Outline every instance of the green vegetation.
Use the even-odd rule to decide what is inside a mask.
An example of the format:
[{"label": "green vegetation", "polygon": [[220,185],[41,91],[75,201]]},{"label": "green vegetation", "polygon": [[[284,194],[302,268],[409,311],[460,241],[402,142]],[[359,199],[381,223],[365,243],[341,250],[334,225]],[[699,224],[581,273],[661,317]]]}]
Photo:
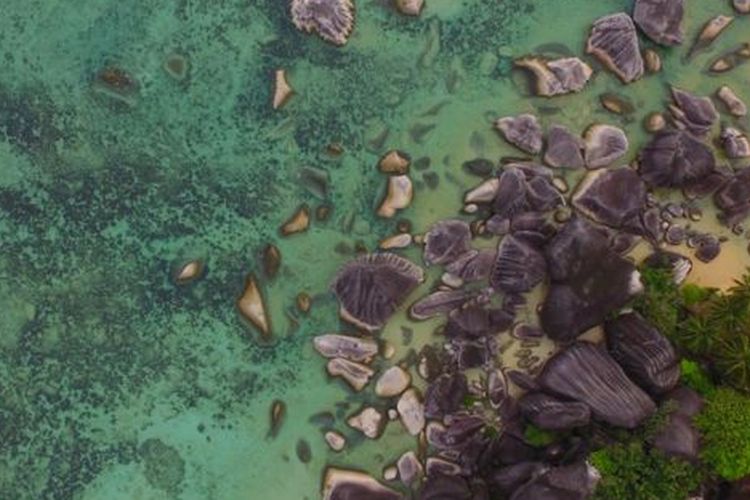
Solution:
[{"label": "green vegetation", "polygon": [[655,450],[647,451],[640,439],[634,439],[626,443],[607,447],[590,454],[591,463],[601,472],[602,478],[596,490],[594,498],[604,500],[619,499],[642,500],[683,500],[700,485],[702,477],[690,463],[668,458]]},{"label": "green vegetation", "polygon": [[727,388],[717,388],[706,400],[706,408],[696,417],[695,422],[702,434],[704,441],[702,457],[706,463],[710,465],[717,474],[729,480],[734,480],[750,474],[750,399],[737,391]]},{"label": "green vegetation", "polygon": [[528,424],[524,432],[524,440],[530,445],[536,447],[541,447],[546,446],[558,440],[560,436],[555,432],[543,430],[532,424]]},{"label": "green vegetation", "polygon": [[750,274],[746,274],[725,293],[689,284],[681,288],[673,283],[670,269],[648,268],[642,271],[642,278],[646,289],[644,294],[636,300],[634,307],[663,333],[668,336],[683,353],[691,358],[704,361],[710,365],[711,371],[719,377],[720,381],[743,391],[750,391]]},{"label": "green vegetation", "polygon": [[681,370],[681,379],[683,383],[703,396],[709,396],[715,391],[715,387],[709,377],[697,362],[685,359],[683,359],[680,364]]}]

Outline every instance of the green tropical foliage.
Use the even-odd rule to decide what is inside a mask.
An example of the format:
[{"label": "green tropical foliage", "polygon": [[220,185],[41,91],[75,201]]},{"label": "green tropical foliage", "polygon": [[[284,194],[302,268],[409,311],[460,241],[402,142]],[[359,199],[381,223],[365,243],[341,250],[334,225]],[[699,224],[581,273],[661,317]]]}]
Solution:
[{"label": "green tropical foliage", "polygon": [[703,444],[702,459],[713,468],[716,473],[728,480],[735,480],[750,474],[750,398],[734,390],[727,388],[718,388],[706,400],[706,408],[696,417],[695,422],[703,437]]}]

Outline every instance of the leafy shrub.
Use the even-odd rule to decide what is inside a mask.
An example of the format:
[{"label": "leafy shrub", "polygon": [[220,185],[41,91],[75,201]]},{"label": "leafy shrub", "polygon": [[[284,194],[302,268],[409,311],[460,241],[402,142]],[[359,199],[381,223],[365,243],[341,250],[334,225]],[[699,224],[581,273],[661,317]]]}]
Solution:
[{"label": "leafy shrub", "polygon": [[734,480],[750,474],[750,398],[734,390],[727,388],[719,388],[706,399],[706,408],[695,418],[695,423],[702,433],[704,441],[702,457],[718,474],[728,480]]},{"label": "leafy shrub", "polygon": [[634,440],[627,443],[606,447],[591,454],[590,461],[601,473],[602,478],[594,494],[594,499],[607,500],[623,499],[634,500],[683,500],[700,485],[702,478],[696,469],[687,462],[668,458],[657,451],[647,451],[640,440]]},{"label": "leafy shrub", "polygon": [[681,379],[683,383],[703,396],[707,396],[713,393],[715,389],[714,385],[709,377],[697,362],[684,359],[680,362],[681,374]]}]

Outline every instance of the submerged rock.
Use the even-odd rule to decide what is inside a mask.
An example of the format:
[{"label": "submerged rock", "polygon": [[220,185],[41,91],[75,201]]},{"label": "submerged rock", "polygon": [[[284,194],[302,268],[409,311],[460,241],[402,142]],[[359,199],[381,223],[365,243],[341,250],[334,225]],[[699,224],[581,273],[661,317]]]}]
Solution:
[{"label": "submerged rock", "polygon": [[655,395],[660,395],[674,388],[678,382],[680,375],[679,358],[669,340],[637,313],[632,312],[621,315],[607,322],[605,326],[608,350],[612,356],[632,379],[648,392]]},{"label": "submerged rock", "polygon": [[325,470],[323,485],[323,500],[353,500],[357,499],[378,500],[404,500],[404,496],[396,491],[384,486],[367,474],[360,472],[330,467]]},{"label": "submerged rock", "polygon": [[537,57],[527,57],[515,61],[515,66],[527,69],[534,75],[536,95],[549,97],[582,91],[594,71],[586,63],[575,57],[547,60]]},{"label": "submerged rock", "polygon": [[707,22],[704,26],[690,50],[687,57],[691,57],[696,52],[710,46],[717,37],[730,25],[734,18],[732,17],[722,15],[718,15]]},{"label": "submerged rock", "polygon": [[395,0],[395,4],[400,13],[411,16],[418,16],[421,12],[424,6],[424,0]]},{"label": "submerged rock", "polygon": [[543,141],[542,130],[535,116],[530,114],[523,114],[513,117],[504,117],[496,120],[495,127],[509,143],[530,154],[537,154],[541,152]]},{"label": "submerged rock", "polygon": [[424,280],[424,273],[422,269],[411,262],[392,253],[381,253],[362,256],[346,265],[340,270],[333,283],[332,288],[339,301],[341,318],[370,331],[380,329],[413,289]]},{"label": "submerged rock", "polygon": [[585,342],[578,342],[554,356],[548,361],[538,379],[544,390],[586,404],[591,410],[593,416],[611,425],[632,429],[638,426],[656,410],[655,404],[647,395],[626,376],[622,369],[601,347]]},{"label": "submerged rock", "polygon": [[430,265],[444,265],[455,261],[471,249],[471,227],[466,223],[459,220],[443,220],[433,225],[429,230],[425,236],[424,257],[425,262]]},{"label": "submerged rock", "polygon": [[333,377],[341,377],[356,391],[360,391],[366,386],[375,372],[367,366],[344,359],[338,358],[333,358],[327,364],[326,368],[329,375]]},{"label": "submerged rock", "polygon": [[545,163],[552,167],[561,168],[579,168],[584,166],[583,150],[585,145],[581,138],[571,133],[567,128],[557,125],[552,125],[549,129],[547,139],[547,145],[544,159]]},{"label": "submerged rock", "polygon": [[286,404],[282,401],[277,399],[272,402],[270,413],[270,423],[268,436],[272,437],[276,437],[276,436],[280,430],[286,415]]},{"label": "submerged rock", "polygon": [[325,334],[327,335],[316,336],[313,340],[314,348],[323,356],[327,358],[341,358],[357,362],[369,362],[378,352],[378,346],[375,340],[335,334]]},{"label": "submerged rock", "polygon": [[529,291],[544,279],[546,272],[546,264],[542,253],[537,249],[513,235],[507,235],[502,240],[499,245],[496,259],[490,279],[490,283],[493,288],[509,293],[521,293]]},{"label": "submerged rock", "polygon": [[291,0],[291,16],[294,24],[298,30],[309,33],[315,32],[323,39],[336,45],[344,45],[348,40],[354,25],[354,6],[351,0]]},{"label": "submerged rock", "polygon": [[638,215],[644,206],[646,197],[646,188],[638,173],[627,167],[612,170],[601,170],[590,174],[582,181],[573,197],[572,203],[580,211],[595,221],[616,228],[621,227]]},{"label": "submerged rock", "polygon": [[723,85],[717,92],[717,96],[724,104],[733,116],[740,117],[747,115],[747,106],[729,86]]},{"label": "submerged rock", "polygon": [[676,106],[671,106],[670,110],[678,126],[685,129],[694,134],[701,136],[706,135],[717,121],[719,117],[718,113],[711,99],[707,97],[698,96],[672,86],[672,95],[675,102]]},{"label": "submerged rock", "polygon": [[528,393],[519,400],[519,404],[522,414],[536,426],[544,430],[563,431],[587,425],[590,419],[590,410],[588,406],[579,402],[563,401],[543,393]]},{"label": "submerged rock", "polygon": [[622,129],[611,125],[595,124],[588,128],[585,134],[585,160],[587,168],[592,169],[597,169],[610,165],[622,157],[627,152],[629,145],[627,137]]},{"label": "submerged rock", "polygon": [[731,159],[740,159],[750,157],[750,141],[748,141],[748,137],[737,129],[732,127],[724,127],[721,133],[720,139],[726,155]]},{"label": "submerged rock", "polygon": [[600,18],[593,25],[587,44],[587,53],[592,54],[596,57],[625,83],[630,83],[642,77],[644,70],[644,64],[640,50],[635,26],[630,16],[624,13],[618,13]]},{"label": "submerged rock", "polygon": [[684,37],[682,27],[682,22],[684,15],[684,0],[636,0],[633,17],[635,22],[647,36],[657,43],[668,46],[682,44]]},{"label": "submerged rock", "polygon": [[285,221],[280,230],[280,231],[283,236],[288,236],[306,231],[309,227],[310,221],[310,213],[308,205],[301,205],[290,218]]},{"label": "submerged rock", "polygon": [[279,109],[285,105],[294,92],[286,77],[286,70],[280,69],[275,71],[274,88],[274,93],[272,103],[273,110]]},{"label": "submerged rock", "polygon": [[714,156],[709,147],[686,132],[670,130],[658,133],[640,153],[640,174],[646,183],[653,187],[684,187],[691,183],[699,181],[708,176],[714,171],[716,164]]}]

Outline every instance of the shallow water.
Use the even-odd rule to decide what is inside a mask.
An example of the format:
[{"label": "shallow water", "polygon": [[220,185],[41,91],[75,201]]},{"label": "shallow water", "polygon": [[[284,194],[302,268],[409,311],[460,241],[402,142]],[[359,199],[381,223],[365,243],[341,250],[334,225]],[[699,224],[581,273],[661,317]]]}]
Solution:
[{"label": "shallow water", "polygon": [[[394,422],[378,442],[365,442],[344,425],[346,417],[375,396],[368,390],[355,395],[340,381],[329,381],[310,341],[314,334],[352,329],[340,323],[327,286],[338,267],[351,258],[357,241],[370,249],[396,230],[396,220],[382,220],[373,215],[386,182],[375,166],[381,153],[393,147],[407,151],[413,159],[430,158],[427,170],[411,169],[416,188],[414,204],[400,214],[422,233],[436,219],[458,216],[463,192],[479,181],[461,170],[462,162],[475,157],[519,156],[490,129],[494,117],[526,111],[540,112],[544,124],[560,123],[581,131],[594,120],[626,126],[632,144],[628,162],[646,136],[640,120],[669,100],[667,83],[709,95],[725,82],[750,102],[750,64],[715,77],[704,71],[716,56],[746,40],[750,18],[738,18],[710,49],[683,63],[686,48],[661,50],[665,70],[625,88],[608,72],[599,71],[584,93],[550,100],[527,97],[522,76],[510,70],[512,59],[555,43],[580,56],[589,25],[599,15],[630,8],[630,0],[601,0],[430,0],[420,19],[403,19],[384,0],[357,0],[357,26],[349,44],[340,49],[296,31],[288,19],[285,1],[247,0],[232,2],[100,0],[79,5],[55,0],[5,0],[0,21],[0,245],[0,498],[293,499],[319,498],[320,476],[326,464],[361,467],[376,474],[416,443]],[[266,346],[237,313],[234,305],[249,271],[261,277],[275,341]],[[696,268],[691,278],[702,284],[724,288],[749,262],[746,239],[731,237],[718,262]],[[397,349],[394,357],[375,366],[390,366],[434,338],[435,322],[411,324],[401,312],[380,335]],[[281,239],[277,229],[301,203],[334,207],[328,221],[313,220],[309,231]],[[110,65],[124,69],[139,83],[137,91],[121,100],[94,84],[96,74]],[[731,13],[730,3],[687,0],[686,31],[691,38],[712,15]],[[351,439],[340,455],[327,450],[319,424],[309,419],[323,410],[335,413],[335,427]],[[629,120],[602,111],[597,95],[608,91],[627,95],[637,107]],[[281,111],[271,110],[272,74],[284,68],[296,93]],[[314,196],[298,178],[302,166],[321,168],[330,176],[325,200]],[[192,259],[206,260],[205,276],[181,287],[172,281],[175,268]],[[269,241],[278,245],[284,261],[275,280],[263,279],[261,252]],[[270,405],[277,398],[287,403],[286,419],[276,438],[268,438]],[[186,55],[190,66],[186,79],[178,82],[162,69],[167,56]],[[294,309],[295,296],[302,290],[314,297],[307,316]],[[701,227],[726,236],[707,203]],[[294,452],[299,438],[309,442],[313,460],[303,464]],[[330,143],[339,143],[345,152],[337,157],[326,152]],[[405,345],[402,327],[414,330],[413,339]],[[434,273],[413,298],[429,290]],[[429,188],[430,175],[437,175],[438,187]],[[419,260],[416,248],[403,253]]]}]

